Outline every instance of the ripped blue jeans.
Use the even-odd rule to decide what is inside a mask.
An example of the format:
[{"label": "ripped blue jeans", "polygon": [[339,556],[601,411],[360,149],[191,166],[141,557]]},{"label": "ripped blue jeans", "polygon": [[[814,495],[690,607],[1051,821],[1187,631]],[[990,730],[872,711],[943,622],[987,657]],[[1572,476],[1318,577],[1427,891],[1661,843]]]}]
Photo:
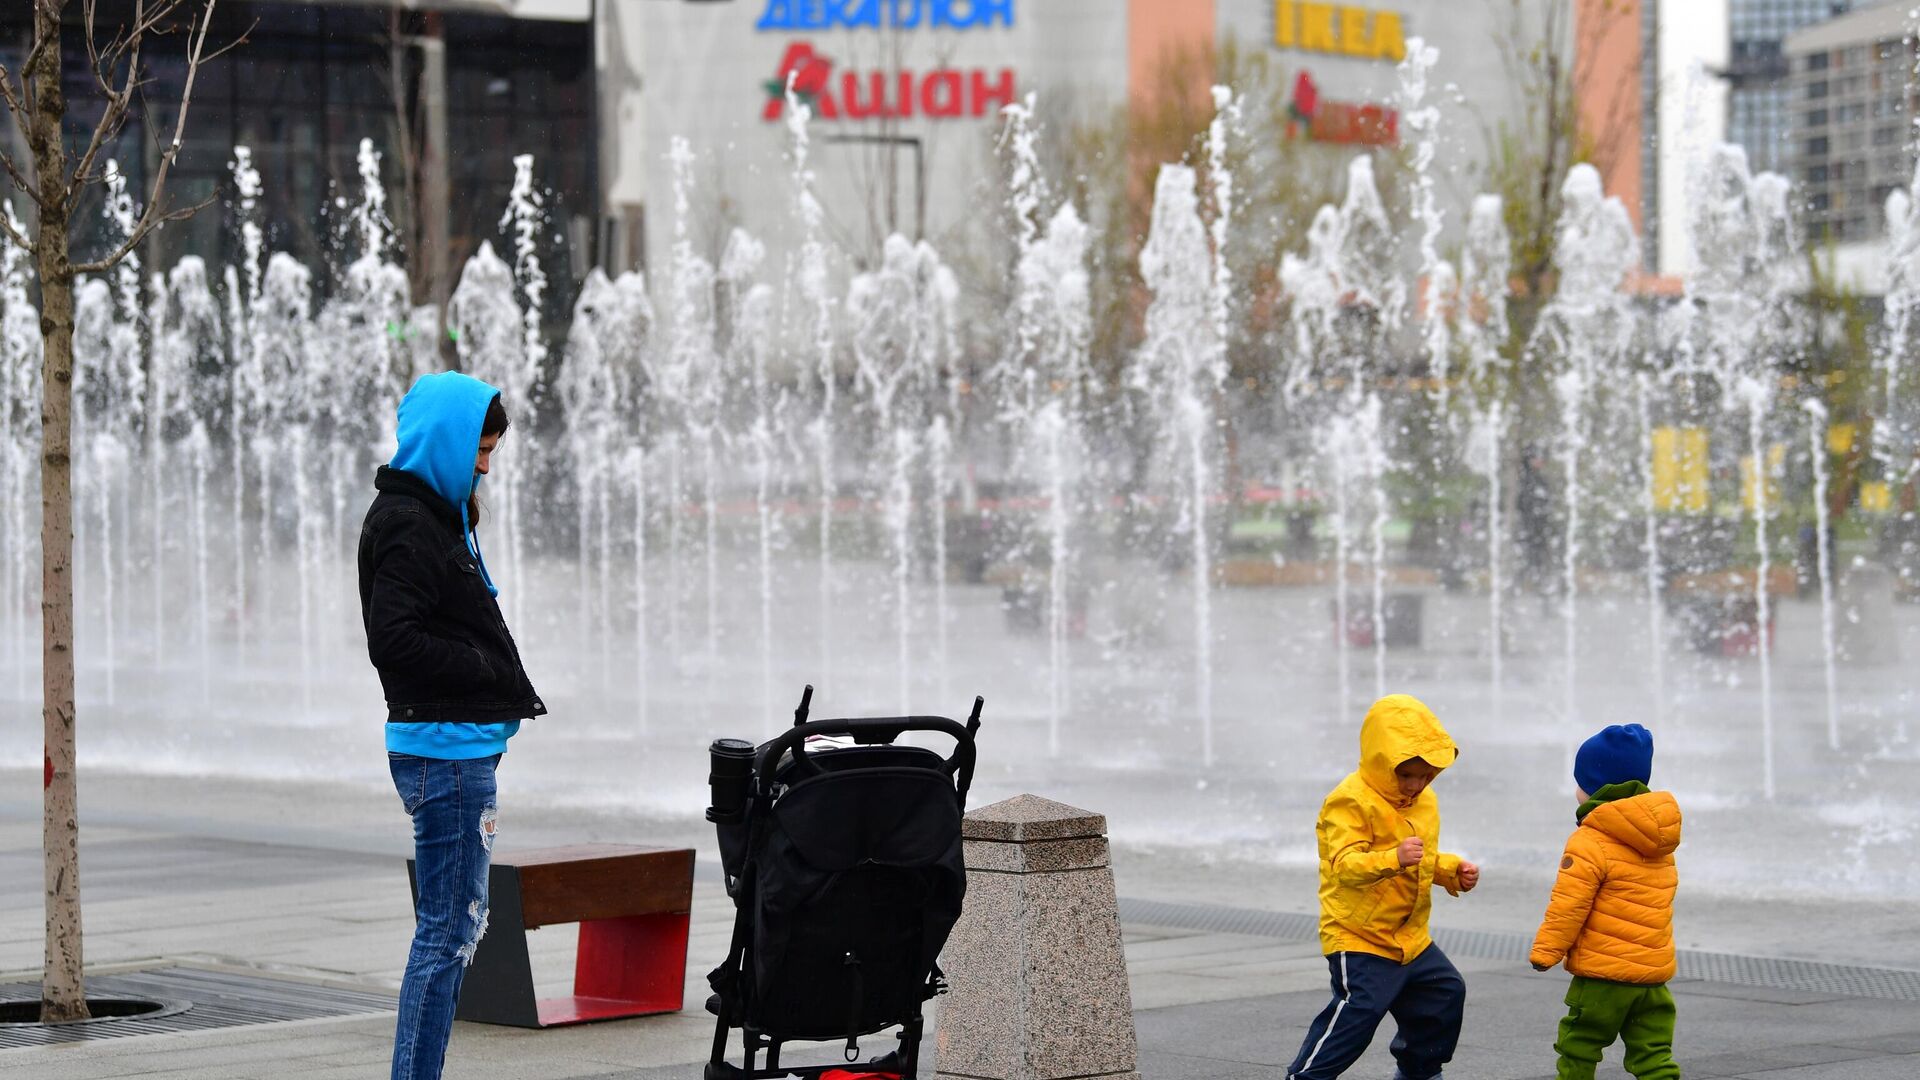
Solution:
[{"label": "ripped blue jeans", "polygon": [[462,979],[487,924],[489,868],[497,817],[495,774],[500,755],[470,760],[439,760],[389,752],[390,770],[405,809],[414,821],[417,923],[400,993],[391,1074],[393,1080],[439,1080]]}]

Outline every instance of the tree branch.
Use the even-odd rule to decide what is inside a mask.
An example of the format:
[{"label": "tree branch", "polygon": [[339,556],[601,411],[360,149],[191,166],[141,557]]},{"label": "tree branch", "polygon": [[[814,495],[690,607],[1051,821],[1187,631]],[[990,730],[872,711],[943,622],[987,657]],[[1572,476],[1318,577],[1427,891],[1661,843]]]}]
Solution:
[{"label": "tree branch", "polygon": [[[125,120],[136,88],[145,83],[138,76],[140,50],[145,34],[158,31],[161,20],[181,5],[182,0],[163,0],[150,15],[145,12],[145,0],[137,0],[133,30],[117,36],[107,51],[104,65],[95,55],[94,75],[108,103],[68,186],[69,198],[75,198],[83,186],[97,181],[92,167],[103,144],[117,135]],[[189,71],[189,80],[199,64],[216,59],[227,51],[245,42],[247,31],[209,56],[201,57],[196,53]],[[112,73],[123,52],[128,60],[125,83],[116,90],[112,83]],[[87,11],[87,41],[91,56],[93,48],[92,11],[97,0],[85,0]],[[197,45],[203,46],[207,28],[203,25]],[[212,3],[207,10],[210,22]]]},{"label": "tree branch", "polygon": [[164,33],[163,23],[185,0],[157,0],[151,12],[147,11],[146,0],[136,0],[133,25],[119,29],[103,51],[95,50],[94,9],[97,0],[85,0],[85,37],[96,80],[110,93],[110,72],[119,65],[121,56],[130,52],[136,56],[141,42],[149,32]]},{"label": "tree branch", "polygon": [[9,154],[0,150],[0,164],[11,178],[15,187],[24,192],[33,199],[36,205],[41,204],[42,200],[39,192],[19,170],[17,165]]},{"label": "tree branch", "polygon": [[[13,77],[4,64],[0,64],[0,98],[3,98],[10,112],[22,117],[24,123],[24,102],[13,86]],[[25,71],[24,66],[21,71]]]},{"label": "tree branch", "polygon": [[[95,159],[105,140],[118,130],[124,119],[138,72],[138,56],[143,32],[144,0],[137,0],[134,15],[135,27],[123,45],[130,50],[125,86],[117,91],[112,86],[111,76],[113,60],[103,69],[94,48],[94,26],[95,0],[85,0],[85,36],[95,78],[106,96],[106,105],[87,146],[71,178],[66,178],[66,192],[69,200],[77,198],[81,187],[86,184]],[[122,47],[121,41],[117,38],[110,52]]]},{"label": "tree branch", "polygon": [[56,47],[58,40],[58,35],[34,40],[30,49],[20,66],[20,70],[24,76],[26,72],[30,70],[43,52],[52,47]]},{"label": "tree branch", "polygon": [[[19,94],[16,98],[9,83],[6,88],[8,103],[13,110],[21,133],[31,141],[30,118],[35,103],[29,74],[35,63],[48,48],[58,48],[60,36],[57,32],[51,36],[34,38],[20,67],[21,85]],[[47,0],[34,0],[33,6],[37,10],[44,8],[56,27],[59,23],[59,6]]]},{"label": "tree branch", "polygon": [[258,26],[258,18],[236,37],[215,50],[215,52],[204,57],[206,63],[217,59],[241,45],[250,43],[250,32]]},{"label": "tree branch", "polygon": [[30,254],[35,253],[35,245],[16,229],[10,214],[0,213],[0,231],[15,244]]},{"label": "tree branch", "polygon": [[156,215],[145,215],[133,234],[113,253],[100,259],[72,264],[73,271],[77,274],[99,274],[112,268],[153,229],[167,222],[188,219],[218,200],[216,195],[194,205],[164,212]]},{"label": "tree branch", "polygon": [[120,244],[102,259],[76,266],[76,272],[97,273],[116,264],[143,241],[153,229],[164,222],[188,216],[212,202],[211,200],[181,211],[164,212],[160,210],[168,173],[181,148],[194,83],[203,60],[204,47],[217,0],[208,0],[199,27],[192,37],[185,83],[182,90],[173,137],[161,154],[159,164],[141,217]]},{"label": "tree branch", "polygon": [[27,134],[28,124],[28,113],[24,99],[25,89],[24,68],[20,69],[22,73],[22,87],[17,92],[13,84],[13,76],[4,65],[0,65],[0,99],[3,99],[9,113],[14,117],[17,128],[23,136]]}]

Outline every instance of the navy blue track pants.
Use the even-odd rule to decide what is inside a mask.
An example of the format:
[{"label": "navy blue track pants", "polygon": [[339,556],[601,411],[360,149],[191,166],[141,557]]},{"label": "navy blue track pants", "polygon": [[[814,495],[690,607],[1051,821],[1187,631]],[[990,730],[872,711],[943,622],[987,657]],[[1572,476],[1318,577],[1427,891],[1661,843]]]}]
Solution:
[{"label": "navy blue track pants", "polygon": [[1406,966],[1384,957],[1358,952],[1344,952],[1327,955],[1334,998],[1313,1021],[1300,1050],[1287,1073],[1288,1080],[1329,1080],[1340,1075],[1364,1053],[1382,1019],[1391,1013],[1399,1029],[1390,1048],[1404,1080],[1429,1080],[1438,1076],[1455,1051],[1461,1028],[1466,988],[1462,976],[1437,945],[1431,945]]}]

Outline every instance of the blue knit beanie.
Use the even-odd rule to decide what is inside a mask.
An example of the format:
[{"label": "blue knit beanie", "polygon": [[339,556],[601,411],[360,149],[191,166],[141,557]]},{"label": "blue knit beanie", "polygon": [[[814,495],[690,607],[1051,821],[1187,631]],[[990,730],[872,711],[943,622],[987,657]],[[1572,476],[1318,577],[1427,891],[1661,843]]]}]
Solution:
[{"label": "blue knit beanie", "polygon": [[1653,748],[1652,734],[1640,724],[1610,725],[1585,741],[1576,755],[1573,776],[1579,787],[1590,795],[1608,785],[1629,781],[1650,782]]}]

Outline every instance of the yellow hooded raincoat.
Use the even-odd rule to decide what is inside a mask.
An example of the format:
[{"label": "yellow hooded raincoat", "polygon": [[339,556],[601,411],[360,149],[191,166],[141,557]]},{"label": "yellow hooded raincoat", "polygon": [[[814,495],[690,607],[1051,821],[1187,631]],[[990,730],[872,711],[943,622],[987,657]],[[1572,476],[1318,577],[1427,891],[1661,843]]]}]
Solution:
[{"label": "yellow hooded raincoat", "polygon": [[[1415,756],[1441,770],[1453,764],[1459,751],[1429,707],[1409,695],[1392,695],[1376,701],[1363,721],[1360,737],[1360,766],[1325,798],[1318,821],[1320,936],[1324,954],[1355,950],[1410,964],[1432,943],[1429,932],[1430,888],[1435,884],[1458,896],[1460,857],[1439,851],[1440,820],[1437,799],[1431,786],[1411,801],[1400,794],[1394,769]],[[1424,840],[1425,856],[1418,866],[1401,868],[1397,848],[1401,840],[1416,836]]]}]

